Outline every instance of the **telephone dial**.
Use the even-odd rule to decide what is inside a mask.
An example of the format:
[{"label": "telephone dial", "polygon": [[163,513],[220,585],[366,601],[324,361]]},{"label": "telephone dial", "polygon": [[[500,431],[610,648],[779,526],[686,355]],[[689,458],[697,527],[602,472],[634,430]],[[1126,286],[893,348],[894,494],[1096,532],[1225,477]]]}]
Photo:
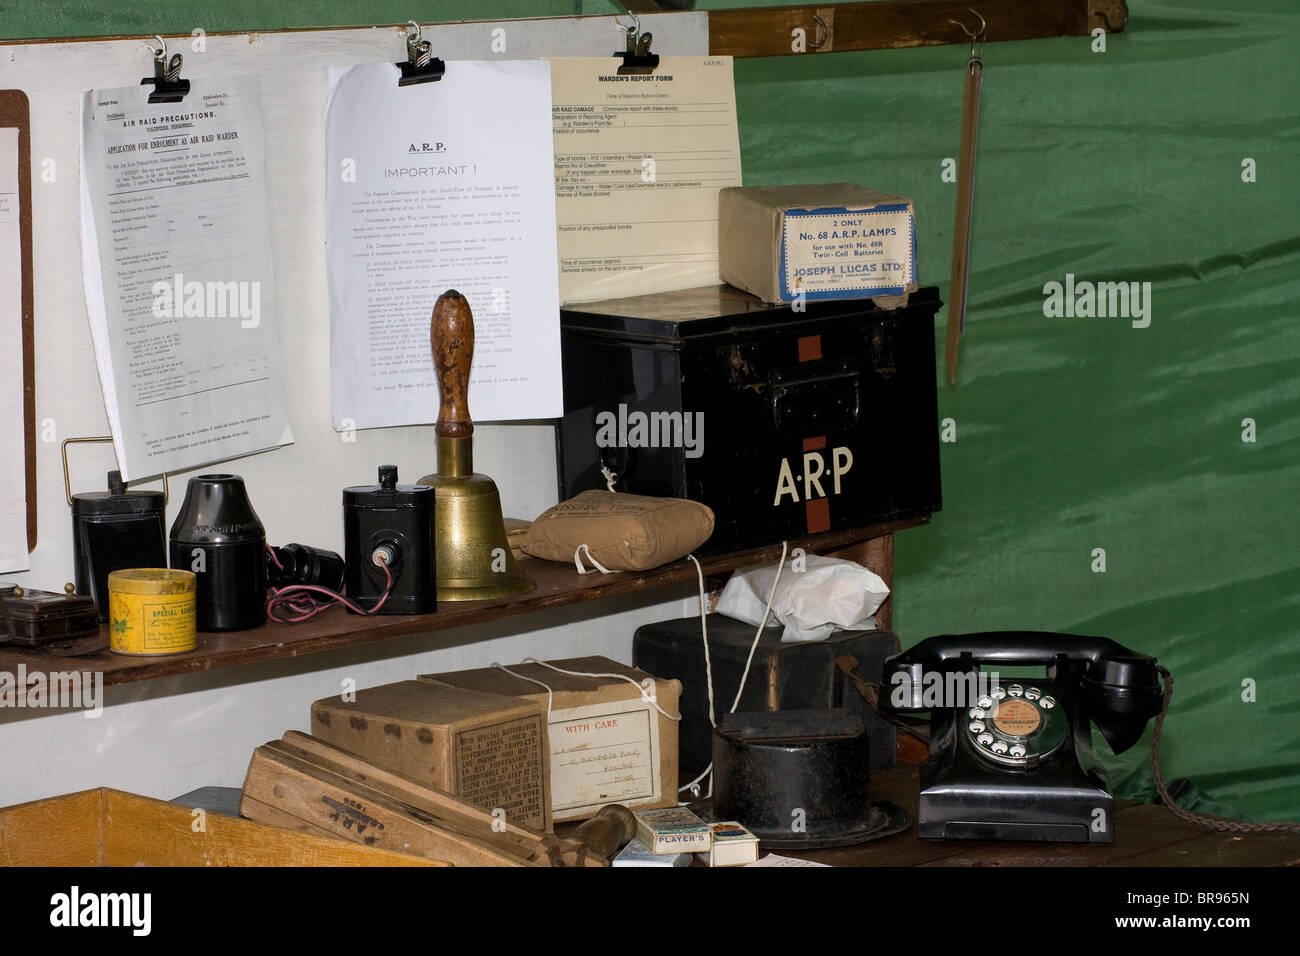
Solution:
[{"label": "telephone dial", "polygon": [[[1040,632],[1006,631],[932,637],[887,661],[881,695],[894,711],[931,711],[930,757],[921,765],[917,832],[921,838],[1113,843],[1113,803],[1105,770],[1097,763],[1090,739],[1093,722],[1117,755],[1139,742],[1148,720],[1161,712],[1163,693],[1155,658],[1128,649],[1107,638]],[[995,666],[1045,666],[1046,677],[1002,679]]]}]

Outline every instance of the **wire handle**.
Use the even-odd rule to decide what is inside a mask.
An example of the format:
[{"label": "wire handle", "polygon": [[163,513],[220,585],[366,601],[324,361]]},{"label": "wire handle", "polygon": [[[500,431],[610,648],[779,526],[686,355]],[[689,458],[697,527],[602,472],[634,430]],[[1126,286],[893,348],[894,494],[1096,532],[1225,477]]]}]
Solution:
[{"label": "wire handle", "polygon": [[[70,489],[70,482],[67,455],[67,445],[75,443],[110,443],[114,440],[108,436],[97,436],[95,437],[77,437],[65,439],[61,444],[61,448],[66,500],[69,506],[73,505],[72,493]],[[164,506],[169,502],[169,492],[166,473],[162,473],[161,477],[163,482]]]}]

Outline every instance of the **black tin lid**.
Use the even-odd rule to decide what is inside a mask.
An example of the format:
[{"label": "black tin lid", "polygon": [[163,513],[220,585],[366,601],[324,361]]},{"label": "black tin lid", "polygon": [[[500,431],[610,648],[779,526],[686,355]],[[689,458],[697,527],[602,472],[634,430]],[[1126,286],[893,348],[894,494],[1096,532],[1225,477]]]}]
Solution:
[{"label": "black tin lid", "polygon": [[865,733],[866,726],[860,717],[842,710],[805,709],[725,714],[717,724],[716,732],[731,739],[755,742],[775,743],[802,742],[809,740],[856,739]]},{"label": "black tin lid", "polygon": [[72,514],[76,516],[137,515],[141,514],[162,513],[165,507],[165,493],[159,490],[129,490],[121,479],[120,472],[115,470],[107,473],[108,490],[103,492],[85,492],[72,495]]},{"label": "black tin lid", "polygon": [[663,293],[658,293],[572,305],[561,310],[562,330],[601,333],[640,339],[685,339],[728,332],[838,318],[887,316],[892,313],[905,314],[912,306],[920,306],[933,313],[940,305],[937,287],[924,287],[909,296],[906,306],[893,310],[883,308],[871,298],[809,301],[797,312],[792,303],[770,304],[728,285],[724,284]]},{"label": "black tin lid", "polygon": [[425,485],[401,485],[397,483],[398,471],[396,466],[385,465],[378,468],[379,484],[343,488],[343,507],[433,509],[434,487]]}]

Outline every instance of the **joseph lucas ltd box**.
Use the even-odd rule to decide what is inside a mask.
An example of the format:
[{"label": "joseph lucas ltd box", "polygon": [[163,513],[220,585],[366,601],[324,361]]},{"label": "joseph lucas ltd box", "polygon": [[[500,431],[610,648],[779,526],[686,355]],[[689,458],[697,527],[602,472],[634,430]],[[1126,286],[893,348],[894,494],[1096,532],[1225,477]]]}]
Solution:
[{"label": "joseph lucas ltd box", "polygon": [[[516,697],[547,708],[549,696],[550,784],[553,818],[557,821],[587,819],[608,803],[620,803],[640,809],[677,805],[678,749],[678,723],[663,714],[677,716],[681,686],[677,680],[657,680],[645,672],[600,656],[540,663],[536,662],[440,674],[422,675],[419,679],[469,690]],[[634,683],[610,675],[623,675]]]},{"label": "joseph lucas ltd box", "polygon": [[911,200],[844,183],[796,186],[723,188],[719,194],[719,272],[722,279],[771,303],[894,296],[917,291],[915,212]]}]

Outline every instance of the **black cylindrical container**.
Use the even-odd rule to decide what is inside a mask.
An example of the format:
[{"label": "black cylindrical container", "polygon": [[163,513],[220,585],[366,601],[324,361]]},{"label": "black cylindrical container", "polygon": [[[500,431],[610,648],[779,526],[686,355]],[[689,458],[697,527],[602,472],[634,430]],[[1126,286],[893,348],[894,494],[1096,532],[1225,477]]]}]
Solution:
[{"label": "black cylindrical container", "polygon": [[234,474],[212,474],[190,478],[182,507],[170,531],[171,568],[193,571],[197,576],[196,609],[197,631],[244,630],[262,625],[266,619],[265,605],[267,584],[265,531],[247,496],[243,480]]},{"label": "black cylindrical container", "polygon": [[874,808],[869,793],[869,739],[862,721],[839,710],[790,710],[782,711],[727,714],[718,724],[713,736],[714,814],[718,820],[739,820],[766,846],[807,848],[846,845],[869,840],[886,829],[890,821],[882,808]]},{"label": "black cylindrical container", "polygon": [[128,569],[166,567],[167,556],[164,491],[128,490],[117,470],[108,474],[108,490],[104,492],[86,492],[71,495],[76,592],[95,599],[100,622],[107,622],[109,605],[107,579],[110,572]]},{"label": "black cylindrical container", "polygon": [[375,562],[376,555],[382,555],[392,579],[388,596],[377,614],[412,614],[431,613],[437,609],[436,562],[434,531],[434,487],[422,485],[398,485],[396,466],[387,465],[379,467],[379,485],[345,487],[343,494],[346,572],[346,593],[354,601],[367,608],[375,606],[384,593],[387,583],[384,568]]},{"label": "black cylindrical container", "polygon": [[295,543],[272,548],[273,555],[267,558],[268,585],[278,588],[294,585],[311,585],[337,592],[343,591],[345,580],[345,563],[343,557],[335,552]]}]

